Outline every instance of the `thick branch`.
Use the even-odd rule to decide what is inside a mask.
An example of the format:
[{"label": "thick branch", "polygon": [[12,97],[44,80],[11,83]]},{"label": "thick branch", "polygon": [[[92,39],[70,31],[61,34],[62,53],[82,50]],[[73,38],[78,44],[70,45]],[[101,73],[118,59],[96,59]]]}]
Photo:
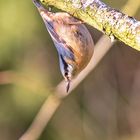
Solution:
[{"label": "thick branch", "polygon": [[99,0],[39,0],[46,6],[53,6],[57,8],[67,12],[71,14],[85,22],[103,32],[109,36],[110,36],[111,39],[117,38],[126,44],[130,46],[135,49],[140,51],[140,21],[135,20],[134,18],[124,14],[115,9],[111,8]]}]

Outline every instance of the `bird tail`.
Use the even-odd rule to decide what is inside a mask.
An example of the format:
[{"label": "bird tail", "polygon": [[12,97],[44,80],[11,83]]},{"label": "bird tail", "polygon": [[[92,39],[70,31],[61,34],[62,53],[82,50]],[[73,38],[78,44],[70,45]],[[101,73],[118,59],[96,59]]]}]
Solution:
[{"label": "bird tail", "polygon": [[38,9],[42,9],[43,10],[44,9],[45,11],[45,9],[42,5],[39,0],[32,0],[34,4]]}]

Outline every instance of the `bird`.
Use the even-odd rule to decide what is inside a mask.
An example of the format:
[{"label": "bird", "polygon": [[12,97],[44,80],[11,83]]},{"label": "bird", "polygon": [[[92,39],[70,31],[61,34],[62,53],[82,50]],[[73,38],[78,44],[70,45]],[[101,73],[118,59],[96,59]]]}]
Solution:
[{"label": "bird", "polygon": [[70,84],[72,80],[73,79],[86,67],[90,60],[93,54],[94,50],[94,43],[90,33],[87,28],[82,21],[65,12],[55,12],[57,13],[52,12],[47,9],[37,0],[33,0],[33,2],[37,8],[41,16],[50,35],[53,41],[58,53],[60,69],[63,76],[67,84],[66,87],[66,92],[69,92]]}]

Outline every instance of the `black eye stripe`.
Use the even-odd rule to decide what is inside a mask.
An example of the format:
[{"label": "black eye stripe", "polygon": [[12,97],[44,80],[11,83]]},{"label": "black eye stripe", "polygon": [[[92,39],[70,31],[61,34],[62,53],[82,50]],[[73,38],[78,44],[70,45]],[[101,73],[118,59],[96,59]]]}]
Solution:
[{"label": "black eye stripe", "polygon": [[65,76],[68,76],[68,65],[65,61],[62,55],[60,55],[60,57],[64,66]]}]

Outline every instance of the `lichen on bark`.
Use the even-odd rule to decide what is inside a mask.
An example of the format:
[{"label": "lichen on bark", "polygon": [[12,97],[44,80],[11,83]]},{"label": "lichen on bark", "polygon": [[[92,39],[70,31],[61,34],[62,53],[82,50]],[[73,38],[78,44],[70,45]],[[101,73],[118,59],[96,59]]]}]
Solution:
[{"label": "lichen on bark", "polygon": [[138,21],[134,18],[127,15],[119,11],[108,6],[99,0],[54,0],[40,0],[40,2],[46,6],[53,6],[64,11],[69,13],[90,25],[103,32],[109,36],[112,40],[115,38],[119,39],[120,40],[131,47],[139,51],[140,51],[140,21]]}]

